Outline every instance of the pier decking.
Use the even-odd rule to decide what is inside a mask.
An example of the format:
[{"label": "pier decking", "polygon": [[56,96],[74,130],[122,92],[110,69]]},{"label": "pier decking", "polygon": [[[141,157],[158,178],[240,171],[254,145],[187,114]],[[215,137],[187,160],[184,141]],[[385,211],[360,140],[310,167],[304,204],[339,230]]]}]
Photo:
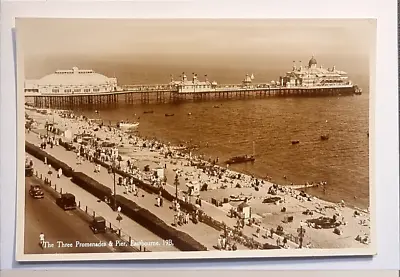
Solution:
[{"label": "pier decking", "polygon": [[53,93],[44,94],[34,93],[25,93],[25,102],[32,104],[37,107],[44,108],[60,108],[78,106],[107,106],[122,102],[136,104],[156,104],[187,101],[205,101],[221,99],[245,99],[275,97],[316,97],[339,96],[351,96],[355,94],[355,87],[351,86],[335,87],[331,86],[309,87],[282,87],[278,86],[272,87],[254,86],[248,87],[244,87],[236,85],[221,85],[212,90],[205,92],[178,92],[169,85],[135,85],[131,86],[126,86],[121,90],[112,92],[100,93],[57,94]]}]

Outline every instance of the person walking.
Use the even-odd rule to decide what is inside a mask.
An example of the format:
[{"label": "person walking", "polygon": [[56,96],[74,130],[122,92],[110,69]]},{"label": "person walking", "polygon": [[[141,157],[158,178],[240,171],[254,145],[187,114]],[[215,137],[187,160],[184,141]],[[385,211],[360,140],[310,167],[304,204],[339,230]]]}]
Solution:
[{"label": "person walking", "polygon": [[44,247],[44,241],[45,243],[44,234],[41,232],[39,236],[39,243],[41,247]]},{"label": "person walking", "polygon": [[61,178],[62,174],[62,168],[59,168],[57,175],[57,178]]}]

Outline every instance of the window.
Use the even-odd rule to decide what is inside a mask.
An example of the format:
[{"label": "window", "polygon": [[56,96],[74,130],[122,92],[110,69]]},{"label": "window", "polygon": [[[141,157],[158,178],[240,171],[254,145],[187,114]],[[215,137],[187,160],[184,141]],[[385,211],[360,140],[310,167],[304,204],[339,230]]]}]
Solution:
[{"label": "window", "polygon": [[93,92],[99,92],[99,88],[93,88]]},{"label": "window", "polygon": [[91,91],[89,90],[91,89],[84,89],[84,93],[85,91],[86,93]]},{"label": "window", "polygon": [[74,92],[81,92],[81,89],[74,89]]},{"label": "window", "polygon": [[71,89],[65,89],[64,92],[66,93],[70,93],[71,91]]},{"label": "window", "polygon": [[59,89],[52,89],[53,94],[54,93],[58,93],[59,91]]}]

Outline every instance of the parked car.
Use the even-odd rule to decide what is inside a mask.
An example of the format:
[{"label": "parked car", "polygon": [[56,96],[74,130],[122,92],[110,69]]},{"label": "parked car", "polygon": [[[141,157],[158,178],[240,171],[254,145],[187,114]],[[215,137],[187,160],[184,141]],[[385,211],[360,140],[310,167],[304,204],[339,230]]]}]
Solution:
[{"label": "parked car", "polygon": [[106,222],[104,218],[100,216],[96,216],[98,217],[93,218],[93,220],[90,225],[91,230],[96,234],[99,233],[105,233],[107,228],[106,227]]},{"label": "parked car", "polygon": [[33,167],[27,166],[25,168],[25,176],[28,177],[29,177],[33,176],[34,170],[33,172]]},{"label": "parked car", "polygon": [[30,196],[31,196],[36,199],[39,199],[44,198],[44,193],[40,186],[38,185],[31,185],[29,192]]},{"label": "parked car", "polygon": [[75,197],[73,194],[69,193],[63,193],[65,194],[61,194],[61,196],[56,200],[56,204],[65,210],[69,210],[76,209],[77,203],[76,205]]}]

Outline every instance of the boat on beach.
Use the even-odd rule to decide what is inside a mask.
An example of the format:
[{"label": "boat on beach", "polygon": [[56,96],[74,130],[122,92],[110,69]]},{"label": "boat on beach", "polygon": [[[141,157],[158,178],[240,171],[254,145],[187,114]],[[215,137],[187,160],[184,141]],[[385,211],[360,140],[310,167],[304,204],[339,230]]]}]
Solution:
[{"label": "boat on beach", "polygon": [[253,162],[255,161],[255,157],[252,155],[243,155],[239,156],[235,156],[226,161],[226,164],[236,164],[240,163]]},{"label": "boat on beach", "polygon": [[231,202],[241,202],[245,201],[249,199],[249,197],[244,195],[230,195],[229,200]]},{"label": "boat on beach", "polygon": [[152,110],[148,110],[150,111],[145,111],[142,113],[147,114],[151,114],[155,112]]},{"label": "boat on beach", "polygon": [[166,113],[165,116],[167,117],[174,116],[174,114],[172,113]]},{"label": "boat on beach", "polygon": [[139,122],[132,123],[123,121],[121,121],[117,123],[117,127],[121,129],[128,129],[135,128],[139,126]]},{"label": "boat on beach", "polygon": [[292,145],[298,144],[301,142],[298,140],[293,140],[291,141]]},{"label": "boat on beach", "polygon": [[328,140],[329,139],[329,135],[327,134],[323,135],[322,136],[321,134],[320,139],[324,141],[324,140]]}]

